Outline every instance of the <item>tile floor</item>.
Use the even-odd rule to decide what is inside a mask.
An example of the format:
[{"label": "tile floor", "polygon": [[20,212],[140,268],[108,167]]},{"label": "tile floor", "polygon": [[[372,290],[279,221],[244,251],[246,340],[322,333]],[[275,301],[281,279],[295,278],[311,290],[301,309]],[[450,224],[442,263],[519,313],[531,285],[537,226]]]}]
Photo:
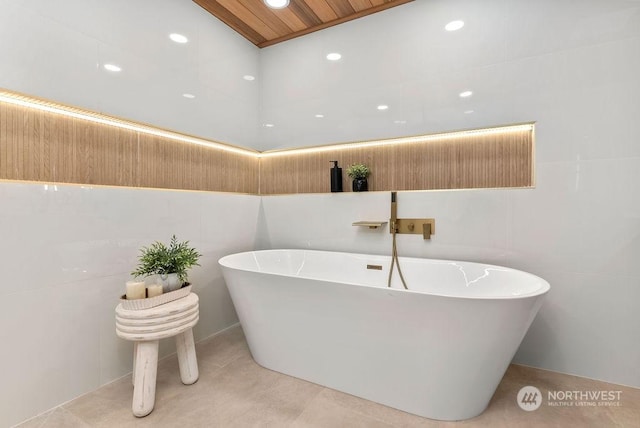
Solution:
[{"label": "tile floor", "polygon": [[[197,344],[200,378],[196,384],[186,387],[180,382],[176,356],[161,360],[158,371],[156,402],[155,409],[149,416],[139,419],[131,415],[132,386],[130,377],[125,377],[22,424],[19,428],[132,427],[251,427],[260,426],[283,427],[367,427],[446,427],[450,426],[507,427],[640,427],[640,390],[512,364],[499,386],[487,410],[481,416],[462,422],[443,422],[426,419],[262,368],[252,360],[240,326],[233,328]],[[517,392],[524,385],[535,385],[545,395],[547,391],[570,390],[621,390],[620,407],[552,407],[545,402],[539,409],[529,412],[521,410],[516,403]]]}]

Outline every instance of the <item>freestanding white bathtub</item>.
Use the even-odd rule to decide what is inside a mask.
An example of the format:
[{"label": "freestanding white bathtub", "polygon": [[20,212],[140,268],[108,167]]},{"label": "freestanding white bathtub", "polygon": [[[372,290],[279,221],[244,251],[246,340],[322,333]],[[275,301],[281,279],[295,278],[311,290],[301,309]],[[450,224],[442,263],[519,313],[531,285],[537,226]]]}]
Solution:
[{"label": "freestanding white bathtub", "polygon": [[399,258],[409,290],[403,290],[398,277],[394,276],[391,289],[386,287],[390,257],[308,250],[268,250],[234,254],[222,258],[219,262],[254,359],[261,366],[428,418],[444,420],[463,420],[479,415],[487,406],[550,287],[546,281],[531,274],[503,267],[465,262],[410,258]]}]

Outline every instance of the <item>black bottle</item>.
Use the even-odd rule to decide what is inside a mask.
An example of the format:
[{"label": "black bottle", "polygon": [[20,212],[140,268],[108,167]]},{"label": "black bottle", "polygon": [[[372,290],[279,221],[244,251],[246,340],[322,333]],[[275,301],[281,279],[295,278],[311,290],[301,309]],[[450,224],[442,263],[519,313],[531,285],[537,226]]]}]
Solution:
[{"label": "black bottle", "polygon": [[329,161],[334,163],[334,167],[330,169],[331,183],[331,192],[343,192],[342,175],[342,168],[338,167],[338,161]]}]

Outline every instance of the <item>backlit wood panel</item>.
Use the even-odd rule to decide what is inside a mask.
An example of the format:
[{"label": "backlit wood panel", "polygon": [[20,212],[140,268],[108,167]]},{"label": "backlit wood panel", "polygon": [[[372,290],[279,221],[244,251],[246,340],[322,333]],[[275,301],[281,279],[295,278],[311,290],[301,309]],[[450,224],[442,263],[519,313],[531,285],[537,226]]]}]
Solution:
[{"label": "backlit wood panel", "polygon": [[346,173],[347,166],[354,163],[363,163],[371,167],[372,173],[368,180],[370,191],[525,187],[534,186],[533,159],[534,140],[532,130],[518,130],[505,133],[471,134],[437,141],[364,147],[357,147],[321,152],[312,152],[263,157],[260,164],[260,194],[317,193],[330,192],[330,161],[337,160],[343,169],[343,191],[351,191],[351,182]]},{"label": "backlit wood panel", "polygon": [[16,105],[0,102],[0,179],[105,185],[252,193],[258,193],[258,159],[255,157],[187,143],[164,137],[158,137],[136,131],[119,128]]},{"label": "backlit wood panel", "polygon": [[262,0],[195,0],[193,1],[259,47],[264,47],[349,21],[396,6],[407,3],[414,0],[291,0],[288,7],[281,9],[272,9],[266,6]]},{"label": "backlit wood panel", "polygon": [[0,179],[124,186],[268,194],[329,192],[330,161],[338,160],[343,168],[343,188],[349,192],[352,184],[346,174],[346,167],[353,163],[366,163],[370,168],[369,189],[373,191],[526,187],[534,185],[534,133],[532,124],[488,130],[470,131],[412,138],[411,142],[386,141],[381,146],[352,144],[327,148],[264,154],[260,157],[248,151],[238,152],[228,146],[210,147],[179,141],[176,137],[151,135],[148,128],[122,129],[122,121],[113,126],[14,104],[0,101]]}]

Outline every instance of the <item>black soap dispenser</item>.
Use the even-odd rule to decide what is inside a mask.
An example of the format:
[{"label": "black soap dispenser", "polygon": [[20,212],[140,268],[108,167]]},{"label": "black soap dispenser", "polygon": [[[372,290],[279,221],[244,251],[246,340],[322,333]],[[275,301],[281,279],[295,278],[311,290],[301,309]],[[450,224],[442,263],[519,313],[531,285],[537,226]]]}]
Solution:
[{"label": "black soap dispenser", "polygon": [[329,161],[334,163],[334,167],[330,169],[331,183],[331,192],[343,192],[342,177],[342,168],[338,167],[338,161]]}]

